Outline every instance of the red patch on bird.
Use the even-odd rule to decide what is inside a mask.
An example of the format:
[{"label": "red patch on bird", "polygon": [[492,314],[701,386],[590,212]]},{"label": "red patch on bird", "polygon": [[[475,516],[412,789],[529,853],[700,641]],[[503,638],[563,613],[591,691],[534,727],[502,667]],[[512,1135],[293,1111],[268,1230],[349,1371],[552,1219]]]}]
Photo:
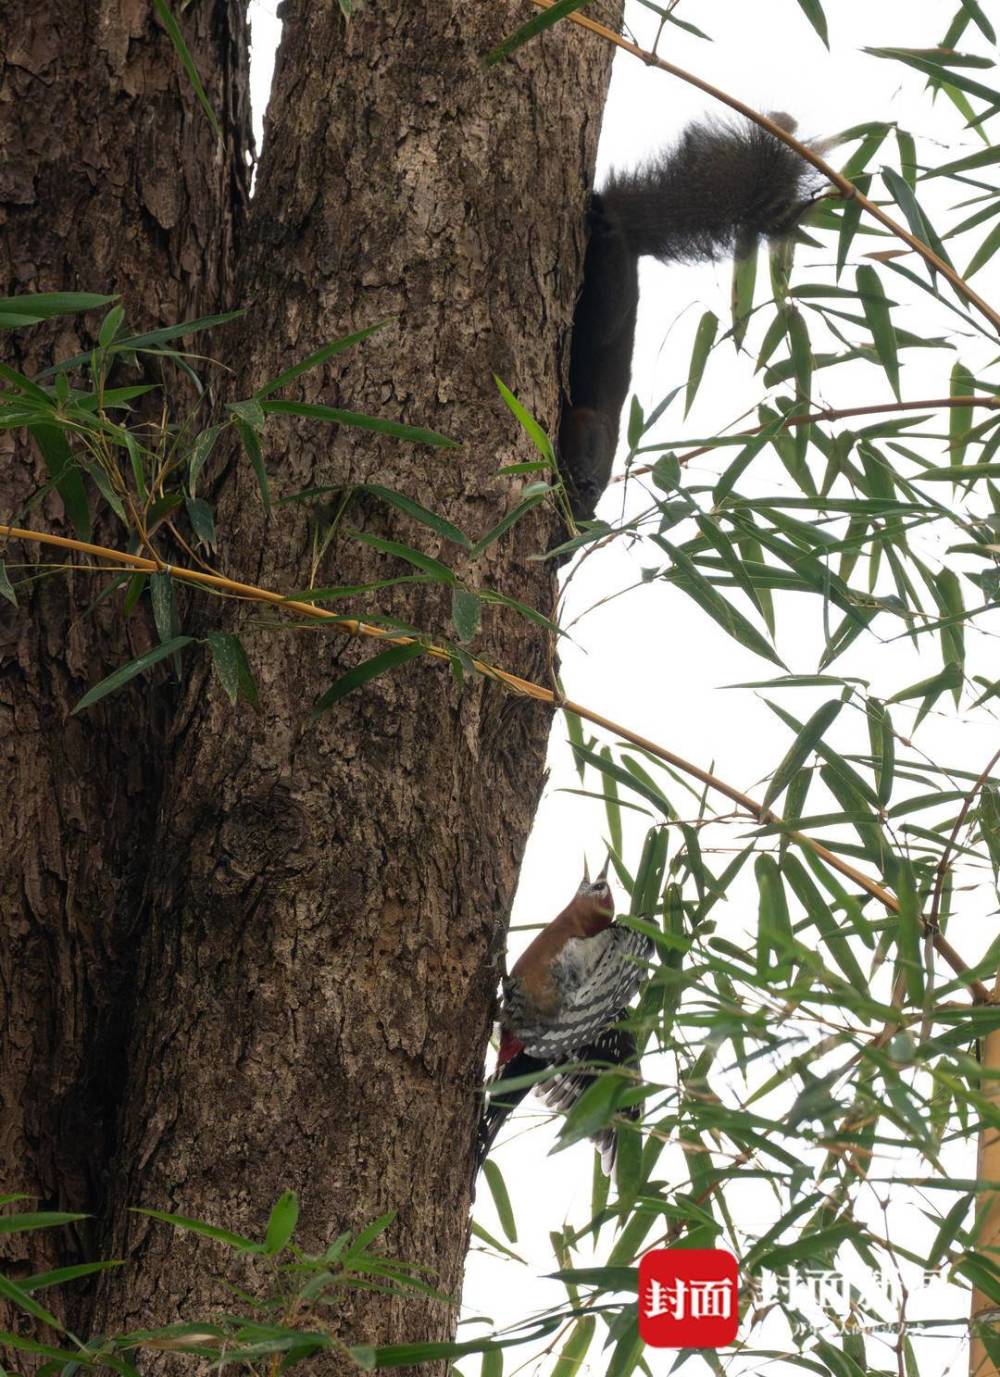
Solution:
[{"label": "red patch on bird", "polygon": [[498,1057],[498,1066],[501,1067],[505,1065],[524,1049],[524,1045],[509,1029],[503,1028],[501,1034]]}]

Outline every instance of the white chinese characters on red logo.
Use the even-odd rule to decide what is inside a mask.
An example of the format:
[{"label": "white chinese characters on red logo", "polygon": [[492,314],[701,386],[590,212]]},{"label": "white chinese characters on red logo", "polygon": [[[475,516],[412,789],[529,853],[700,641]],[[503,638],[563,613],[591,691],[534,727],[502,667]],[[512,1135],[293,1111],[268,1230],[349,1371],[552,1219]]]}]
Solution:
[{"label": "white chinese characters on red logo", "polygon": [[653,1249],[642,1257],[639,1268],[639,1333],[646,1344],[656,1347],[683,1348],[719,1348],[734,1342],[738,1326],[738,1273],[736,1258],[721,1249]]}]

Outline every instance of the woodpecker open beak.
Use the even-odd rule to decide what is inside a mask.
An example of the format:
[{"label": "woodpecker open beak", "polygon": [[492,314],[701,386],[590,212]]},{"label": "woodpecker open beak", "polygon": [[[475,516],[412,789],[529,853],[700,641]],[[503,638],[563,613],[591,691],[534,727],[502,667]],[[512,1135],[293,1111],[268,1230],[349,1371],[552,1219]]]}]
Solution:
[{"label": "woodpecker open beak", "polygon": [[610,850],[607,854],[604,864],[597,877],[597,880],[606,880],[611,860]]}]

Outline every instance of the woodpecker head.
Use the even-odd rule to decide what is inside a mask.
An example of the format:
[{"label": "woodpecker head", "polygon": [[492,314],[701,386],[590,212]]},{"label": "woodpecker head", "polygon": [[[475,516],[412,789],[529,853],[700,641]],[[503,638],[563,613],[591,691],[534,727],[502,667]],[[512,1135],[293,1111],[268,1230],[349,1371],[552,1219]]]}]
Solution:
[{"label": "woodpecker head", "polygon": [[606,877],[609,861],[606,862],[598,876],[592,881],[585,875],[578,889],[574,902],[578,914],[587,932],[593,935],[610,925],[614,915],[614,900]]}]

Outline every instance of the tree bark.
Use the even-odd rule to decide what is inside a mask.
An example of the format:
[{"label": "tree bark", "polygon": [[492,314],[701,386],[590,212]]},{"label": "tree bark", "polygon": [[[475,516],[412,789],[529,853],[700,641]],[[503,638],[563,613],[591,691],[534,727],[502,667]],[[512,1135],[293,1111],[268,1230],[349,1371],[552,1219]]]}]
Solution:
[{"label": "tree bark", "polygon": [[[176,728],[152,870],[115,1197],[114,1251],[131,1265],[105,1279],[104,1323],[130,1325],[201,1316],[222,1296],[211,1276],[225,1265],[218,1246],[123,1212],[140,1203],[260,1236],[270,1204],[284,1187],[301,1193],[301,1245],[310,1249],[395,1209],[388,1251],[431,1268],[432,1283],[457,1298],[467,1240],[473,1135],[505,919],[542,777],[549,715],[479,679],[456,691],[438,666],[416,661],[310,721],[313,698],[371,649],[335,635],[272,631],[248,642],[261,687],[262,714],[233,713],[204,665],[193,672]],[[365,7],[346,25],[336,5],[288,4],[257,190],[241,261],[242,298],[253,301],[239,364],[242,395],[329,340],[383,319],[383,331],[300,381],[290,395],[433,427],[463,441],[455,452],[404,444],[362,431],[271,419],[266,452],[275,493],[375,482],[405,491],[478,537],[517,503],[525,480],[496,476],[503,465],[534,454],[493,387],[496,372],[555,434],[560,357],[581,271],[586,181],[592,165],[611,54],[563,26],[490,71],[481,56],[525,17],[520,4],[451,4]],[[558,532],[551,512],[525,520],[474,565],[368,496],[354,495],[315,582],[350,584],[407,572],[409,567],[352,540],[346,526],[389,535],[449,561],[461,576],[549,610],[554,587],[548,566],[531,560]],[[301,588],[310,577],[310,533],[300,505],[283,506],[268,524],[245,461],[235,460],[221,482],[222,567],[279,589]],[[341,1331],[356,1342],[451,1336],[457,1307],[361,1295]],[[520,674],[545,675],[545,638],[514,613],[494,608],[475,647]],[[433,633],[446,630],[448,600],[436,586],[374,604]]]},{"label": "tree bark", "polygon": [[[242,608],[210,603],[194,619],[243,629],[260,683],[263,711],[231,710],[203,661],[191,660],[182,697],[143,681],[79,719],[66,716],[85,688],[148,645],[149,629],[107,600],[85,618],[96,587],[80,574],[46,583],[19,612],[3,607],[0,715],[13,810],[0,819],[0,900],[11,940],[0,948],[5,1045],[0,1053],[0,1186],[109,1217],[108,1244],[129,1263],[66,1315],[85,1334],[197,1316],[222,1299],[218,1250],[127,1212],[135,1204],[170,1209],[258,1235],[280,1189],[300,1192],[305,1248],[395,1209],[389,1251],[430,1268],[435,1285],[457,1298],[467,1237],[477,1096],[509,901],[543,773],[547,714],[474,677],[459,692],[435,664],[414,662],[311,721],[312,699],[370,650],[336,635],[255,629]],[[337,5],[288,4],[257,197],[245,226],[246,54],[242,0],[205,0],[182,11],[183,29],[226,135],[220,149],[147,3],[104,0],[99,9],[51,0],[40,8],[17,2],[2,21],[3,269],[9,292],[76,288],[122,290],[137,329],[249,302],[252,310],[228,357],[241,396],[329,339],[383,319],[382,332],[298,382],[288,394],[435,428],[463,442],[452,452],[272,417],[266,452],[275,493],[377,482],[409,493],[478,537],[518,503],[525,482],[497,470],[534,454],[493,387],[495,372],[555,434],[561,358],[582,264],[585,201],[611,53],[562,26],[491,71],[480,58],[524,18],[520,5],[363,8],[346,24]],[[289,590],[307,583],[357,583],[409,570],[351,537],[348,526],[421,546],[468,579],[548,610],[554,593],[549,567],[533,560],[561,531],[551,510],[539,509],[473,563],[370,495],[355,492],[322,561],[312,567],[314,517],[294,503],[267,522],[247,462],[232,455],[215,480],[224,570]],[[340,1322],[345,1339],[381,1342],[453,1334],[457,1307],[362,1294]],[[506,608],[488,608],[475,650],[524,675],[545,675],[549,650],[538,630]],[[448,634],[448,591],[431,585],[368,603],[433,633]],[[18,336],[14,365],[30,370],[93,342],[76,322]],[[41,482],[35,455],[7,450],[0,494],[13,515]],[[70,1260],[64,1235],[22,1234],[21,1271]],[[41,504],[46,525],[65,525],[57,497]]]},{"label": "tree bark", "polygon": [[[124,622],[120,594],[89,610],[102,585],[95,576],[44,577],[37,548],[8,547],[1,551],[16,582],[27,572],[39,577],[21,586],[19,610],[0,601],[0,745],[7,802],[0,815],[0,1191],[25,1190],[45,1206],[99,1213],[104,1206],[123,1063],[123,992],[132,982],[132,942],[162,779],[166,695],[138,687],[79,719],[67,715],[86,687],[152,643],[143,612]],[[184,15],[185,35],[226,135],[220,143],[199,106],[164,30],[146,0],[7,0],[0,17],[0,296],[68,289],[120,293],[135,332],[222,310],[233,303],[233,236],[246,206],[250,136],[244,0],[207,0]],[[73,535],[57,495],[33,501],[47,477],[36,452],[13,430],[0,431],[0,511]],[[4,361],[29,374],[92,346],[98,316],[65,318],[1,337]],[[14,1276],[93,1254],[94,1238],[43,1231],[2,1239],[6,1269]],[[114,518],[100,522],[96,535],[118,545],[123,532]]]}]

